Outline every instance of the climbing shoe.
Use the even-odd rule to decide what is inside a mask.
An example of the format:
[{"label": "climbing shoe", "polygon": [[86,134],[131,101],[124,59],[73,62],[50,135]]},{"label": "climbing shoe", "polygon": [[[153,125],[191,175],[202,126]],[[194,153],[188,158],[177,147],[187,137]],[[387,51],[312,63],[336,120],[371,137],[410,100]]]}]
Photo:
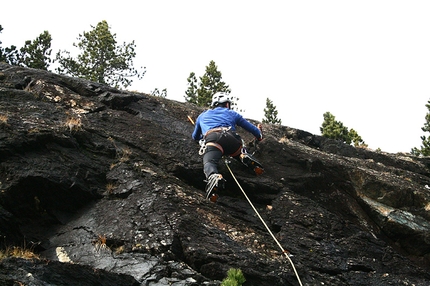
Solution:
[{"label": "climbing shoe", "polygon": [[226,181],[222,176],[221,174],[211,174],[207,180],[207,184],[205,190],[206,194],[205,198],[211,200],[212,202],[216,202],[219,196],[218,193],[220,190],[224,189],[225,181]]},{"label": "climbing shoe", "polygon": [[254,157],[247,153],[242,153],[240,156],[241,162],[246,166],[252,170],[254,171],[257,176],[262,174],[264,173],[264,169],[262,166]]}]

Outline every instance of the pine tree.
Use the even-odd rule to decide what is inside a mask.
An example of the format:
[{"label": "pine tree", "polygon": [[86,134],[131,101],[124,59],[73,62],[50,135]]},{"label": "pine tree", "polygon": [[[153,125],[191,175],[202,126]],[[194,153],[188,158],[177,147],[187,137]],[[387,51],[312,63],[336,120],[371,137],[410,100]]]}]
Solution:
[{"label": "pine tree", "polygon": [[350,129],[348,133],[348,137],[350,138],[352,143],[353,143],[355,147],[367,147],[367,145],[362,139],[360,135],[358,135],[357,131],[353,129]]},{"label": "pine tree", "polygon": [[191,72],[188,78],[187,79],[188,84],[188,88],[186,92],[185,93],[185,97],[186,101],[194,104],[198,104],[198,98],[197,94],[198,84],[196,76],[194,72]]},{"label": "pine tree", "polygon": [[[53,61],[50,59],[51,49],[50,50],[52,38],[48,31],[44,31],[34,41],[27,40],[22,48],[18,50],[16,46],[12,46],[8,48],[0,48],[0,60],[12,65],[18,65],[30,68],[40,69],[44,70],[48,70],[49,65]],[[0,34],[3,29],[0,24]]]},{"label": "pine tree", "polygon": [[162,90],[161,91],[157,88],[155,88],[151,93],[152,96],[154,96],[166,98],[167,96],[167,89],[165,88]]},{"label": "pine tree", "polygon": [[331,112],[327,112],[323,114],[323,116],[324,120],[320,129],[322,136],[332,139],[341,140],[349,145],[351,142],[348,137],[348,128],[344,126],[342,122],[338,121],[335,120],[335,116],[330,113]]},{"label": "pine tree", "polygon": [[188,88],[185,94],[185,101],[196,104],[203,107],[209,107],[211,103],[213,94],[217,92],[225,92],[229,94],[231,91],[229,87],[226,83],[222,81],[222,74],[218,69],[214,61],[210,61],[209,65],[206,68],[205,74],[201,77],[199,83],[197,80],[194,72],[191,72],[187,80],[188,82]]},{"label": "pine tree", "polygon": [[52,62],[50,58],[51,52],[51,43],[52,39],[50,33],[47,31],[45,31],[39,35],[39,37],[32,41],[29,40],[25,42],[25,46],[21,48],[18,58],[18,63],[26,67],[38,69],[47,70],[51,62]]},{"label": "pine tree", "polygon": [[[424,135],[420,137],[422,141],[422,147],[421,145],[419,149],[415,147],[411,149],[411,154],[418,156],[420,155],[425,156],[430,156],[430,136],[426,136]],[[427,108],[429,112],[426,113],[424,126],[420,129],[425,132],[430,132],[430,99],[426,105],[425,105]]]},{"label": "pine tree", "polygon": [[264,117],[261,122],[266,123],[277,124],[281,124],[281,119],[277,118],[278,112],[276,109],[276,107],[273,103],[269,98],[266,98],[266,107],[264,110],[265,119]]},{"label": "pine tree", "polygon": [[79,34],[78,43],[72,44],[82,51],[76,58],[71,57],[69,51],[58,51],[56,58],[60,65],[56,70],[61,74],[67,74],[96,82],[108,84],[115,87],[123,86],[125,88],[132,84],[132,77],[142,78],[146,71],[144,70],[140,72],[133,67],[133,60],[136,55],[134,41],[128,44],[117,45],[116,34],[111,34],[109,25],[106,21],[98,22],[96,27],[91,26],[93,30]]},{"label": "pine tree", "polygon": [[[17,65],[18,63],[17,56],[18,58],[18,51],[16,46],[12,45],[12,46],[4,48],[3,48],[0,46],[0,62],[5,62],[12,65]],[[0,24],[0,34],[3,29],[3,28]],[[2,44],[1,40],[0,42],[0,45]]]},{"label": "pine tree", "polygon": [[335,120],[335,116],[330,113],[331,112],[327,112],[323,114],[324,120],[320,129],[322,136],[336,140],[340,140],[345,143],[348,144],[354,143],[354,147],[368,147],[362,139],[354,129],[348,130],[348,126],[347,128],[342,122]]}]

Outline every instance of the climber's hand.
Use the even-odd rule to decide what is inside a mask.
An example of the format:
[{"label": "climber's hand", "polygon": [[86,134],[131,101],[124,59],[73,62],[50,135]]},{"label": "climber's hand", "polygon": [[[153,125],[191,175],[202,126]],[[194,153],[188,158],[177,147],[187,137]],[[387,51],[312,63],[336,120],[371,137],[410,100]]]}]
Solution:
[{"label": "climber's hand", "polygon": [[260,137],[259,138],[255,138],[259,141],[263,140],[263,129],[261,124],[258,124],[257,127],[260,131]]}]

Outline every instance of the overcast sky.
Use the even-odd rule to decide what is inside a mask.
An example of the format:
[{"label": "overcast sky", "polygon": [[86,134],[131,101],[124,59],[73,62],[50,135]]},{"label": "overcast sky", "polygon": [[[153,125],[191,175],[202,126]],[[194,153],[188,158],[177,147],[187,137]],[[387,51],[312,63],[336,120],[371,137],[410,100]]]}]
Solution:
[{"label": "overcast sky", "polygon": [[135,41],[137,55],[134,61],[136,69],[143,65],[148,71],[142,80],[135,80],[130,90],[149,93],[155,89],[167,89],[167,98],[183,102],[189,74],[193,72],[202,77],[211,59],[215,62],[224,82],[230,86],[232,95],[239,98],[239,107],[245,110],[242,114],[247,118],[263,120],[266,98],[270,98],[276,106],[283,125],[303,130],[319,135],[324,113],[329,111],[348,128],[355,129],[371,149],[379,148],[387,152],[410,152],[412,147],[420,147],[427,110],[425,106],[430,99],[430,1],[367,1],[331,0],[289,1],[218,1],[190,0],[118,1],[34,1],[22,0],[2,2],[0,22],[3,28],[0,38],[2,48],[14,45],[22,47],[26,40],[33,40],[46,30],[51,34],[53,55],[59,50],[75,51],[72,45],[80,33],[88,32],[102,20],[107,21],[119,44]]}]

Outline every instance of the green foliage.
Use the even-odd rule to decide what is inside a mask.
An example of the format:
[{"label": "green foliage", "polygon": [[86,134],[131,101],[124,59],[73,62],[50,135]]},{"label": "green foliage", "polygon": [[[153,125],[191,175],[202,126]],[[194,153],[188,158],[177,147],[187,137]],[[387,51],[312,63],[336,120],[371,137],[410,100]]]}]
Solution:
[{"label": "green foliage", "polygon": [[264,117],[261,122],[266,123],[277,124],[281,124],[281,119],[277,118],[278,112],[276,109],[276,107],[273,103],[269,98],[266,98],[266,107],[264,110],[265,119]]},{"label": "green foliage", "polygon": [[342,122],[335,120],[335,116],[330,113],[331,112],[327,112],[323,114],[324,120],[320,129],[322,136],[333,139],[340,140],[345,143],[349,144],[354,143],[354,147],[368,147],[362,139],[354,129],[348,130],[347,126],[344,126]]},{"label": "green foliage", "polygon": [[16,46],[12,45],[12,46],[4,48],[4,49],[0,47],[0,62],[5,62],[12,65],[17,65],[18,63],[17,56],[18,58],[18,51]]},{"label": "green foliage", "polygon": [[348,135],[348,136],[356,148],[357,147],[367,147],[367,144],[362,140],[361,136],[359,136],[356,130],[352,129],[350,129]]},{"label": "green foliage", "polygon": [[167,96],[167,90],[166,88],[164,89],[160,92],[161,91],[157,88],[155,88],[154,91],[151,92],[152,97],[153,96],[156,96],[166,98]]},{"label": "green foliage", "polygon": [[227,277],[222,281],[221,286],[241,286],[246,280],[241,270],[239,269],[238,269],[230,268],[227,273]]},{"label": "green foliage", "polygon": [[222,81],[222,74],[218,69],[214,61],[210,61],[209,65],[206,68],[205,74],[201,78],[200,76],[200,81],[198,81],[194,72],[191,72],[187,80],[188,82],[188,88],[185,93],[185,100],[188,102],[193,103],[199,106],[205,107],[209,107],[211,103],[212,97],[216,92],[223,92],[230,93],[231,91],[229,87],[226,83]]},{"label": "green foliage", "polygon": [[21,48],[18,58],[18,63],[26,67],[38,69],[47,70],[51,62],[52,62],[50,58],[51,52],[51,43],[52,39],[50,34],[48,31],[44,31],[35,40],[31,41],[29,40],[25,42],[25,46]]},{"label": "green foliage", "polygon": [[117,45],[116,34],[111,34],[109,24],[105,21],[100,21],[96,27],[92,26],[93,30],[79,34],[78,43],[73,43],[73,45],[82,51],[76,58],[73,58],[68,51],[59,51],[56,56],[60,66],[56,70],[61,74],[68,74],[72,76],[79,77],[89,80],[110,85],[116,87],[122,86],[126,88],[132,83],[131,77],[137,76],[140,80],[145,73],[145,69],[141,72],[137,71],[133,66],[133,60],[136,55],[134,41],[128,44]]},{"label": "green foliage", "polygon": [[333,139],[341,140],[349,145],[351,142],[348,137],[348,128],[344,126],[343,127],[343,123],[335,120],[335,116],[330,113],[331,112],[327,112],[323,114],[323,116],[324,120],[320,129],[322,136]]},{"label": "green foliage", "polygon": [[[48,31],[45,31],[39,35],[39,37],[32,41],[28,40],[25,43],[24,47],[22,47],[19,51],[16,46],[12,46],[8,48],[4,48],[0,47],[0,60],[12,65],[18,65],[30,68],[48,70],[49,64],[52,62],[50,58],[51,48],[50,50],[52,38]],[[0,24],[0,33],[3,29]]]},{"label": "green foliage", "polygon": [[185,97],[186,101],[194,104],[198,104],[198,98],[197,94],[198,86],[198,82],[196,76],[194,72],[191,72],[188,78],[187,79],[188,84],[188,88],[185,93]]},{"label": "green foliage", "polygon": [[[419,149],[415,147],[411,149],[411,154],[418,156],[422,155],[423,156],[430,156],[430,136],[424,136],[424,135],[420,137],[422,141],[422,144]],[[429,112],[426,113],[424,126],[420,129],[425,132],[430,132],[430,99],[426,105],[425,105],[427,108]]]},{"label": "green foliage", "polygon": [[[13,45],[10,47],[3,48],[0,46],[0,62],[5,62],[12,65],[17,65],[18,51],[16,47],[16,46]],[[0,34],[3,29],[3,28],[0,24]],[[0,45],[2,44],[1,40],[0,42]]]}]

